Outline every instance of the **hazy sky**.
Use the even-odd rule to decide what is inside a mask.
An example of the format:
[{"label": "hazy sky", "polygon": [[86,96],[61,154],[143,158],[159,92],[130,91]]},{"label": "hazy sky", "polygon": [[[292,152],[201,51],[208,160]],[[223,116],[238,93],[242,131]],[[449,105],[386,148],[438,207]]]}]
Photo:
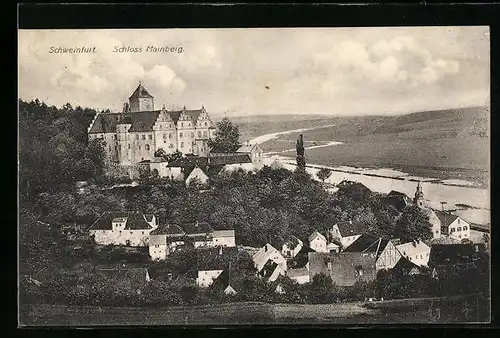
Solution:
[{"label": "hazy sky", "polygon": [[[473,27],[333,28],[269,29],[191,29],[111,30],[19,30],[19,97],[26,100],[37,98],[57,107],[67,103],[101,109],[120,110],[140,80],[155,98],[155,107],[179,108],[185,105],[189,109],[199,108],[203,103],[210,115],[283,114],[287,113],[349,115],[408,113],[412,111],[482,105],[489,105],[490,73],[489,28],[479,26]],[[65,47],[96,47],[96,53],[78,54],[49,54],[50,47]],[[183,46],[182,53],[151,53],[144,51],[148,45],[176,47]],[[142,53],[114,53],[115,46],[143,47]]]}]

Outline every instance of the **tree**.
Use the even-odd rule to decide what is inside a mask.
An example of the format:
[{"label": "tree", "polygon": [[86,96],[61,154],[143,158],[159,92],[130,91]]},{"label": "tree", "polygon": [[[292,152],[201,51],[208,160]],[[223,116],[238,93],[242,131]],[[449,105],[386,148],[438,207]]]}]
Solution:
[{"label": "tree", "polygon": [[236,151],[240,146],[239,140],[240,136],[239,127],[235,125],[225,116],[221,121],[217,122],[217,130],[215,135],[215,139],[208,139],[208,145],[211,149],[211,152],[218,153],[231,153]]},{"label": "tree", "polygon": [[317,172],[316,176],[323,182],[331,176],[331,171],[327,168],[322,168]]},{"label": "tree", "polygon": [[174,162],[182,158],[183,156],[182,152],[181,152],[178,150],[174,151],[176,152],[169,154],[167,154],[163,157],[166,159],[168,163]]},{"label": "tree", "polygon": [[431,239],[433,235],[431,230],[432,226],[429,221],[429,217],[422,212],[419,207],[415,206],[407,206],[403,211],[401,215],[398,219],[396,223],[396,232],[395,237],[399,238],[405,241],[409,241],[418,239],[425,240]]},{"label": "tree", "polygon": [[160,157],[164,158],[166,155],[166,151],[165,153],[164,149],[160,148],[156,150],[154,154],[155,157]]}]

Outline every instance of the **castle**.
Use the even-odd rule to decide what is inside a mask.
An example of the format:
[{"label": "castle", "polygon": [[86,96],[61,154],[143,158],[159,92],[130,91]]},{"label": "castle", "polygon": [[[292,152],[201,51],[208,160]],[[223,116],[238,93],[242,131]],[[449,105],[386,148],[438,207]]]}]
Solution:
[{"label": "castle", "polygon": [[129,98],[129,102],[124,104],[123,112],[117,113],[97,113],[88,129],[88,140],[101,139],[105,141],[106,157],[108,164],[125,167],[135,165],[143,161],[153,160],[155,152],[159,149],[163,149],[166,154],[178,151],[184,154],[192,154],[202,156],[209,152],[207,141],[215,136],[215,128],[203,105],[201,109],[191,110],[184,109],[176,111],[167,111],[164,106],[161,110],[154,110],[154,97],[140,84]]}]

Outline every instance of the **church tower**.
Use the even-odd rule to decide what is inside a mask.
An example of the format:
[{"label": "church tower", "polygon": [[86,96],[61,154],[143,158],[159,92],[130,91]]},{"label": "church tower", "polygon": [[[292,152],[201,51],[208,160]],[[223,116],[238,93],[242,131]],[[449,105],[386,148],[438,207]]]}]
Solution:
[{"label": "church tower", "polygon": [[424,198],[422,188],[420,182],[418,182],[413,202],[414,204],[415,205],[419,207],[424,207]]},{"label": "church tower", "polygon": [[131,96],[129,98],[129,112],[154,111],[154,97],[144,88],[140,82],[138,86]]}]

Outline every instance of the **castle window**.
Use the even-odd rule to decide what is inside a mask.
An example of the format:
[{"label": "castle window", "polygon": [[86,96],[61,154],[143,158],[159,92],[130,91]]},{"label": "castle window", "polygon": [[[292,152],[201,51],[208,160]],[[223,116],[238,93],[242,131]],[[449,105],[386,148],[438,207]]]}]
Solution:
[{"label": "castle window", "polygon": [[457,230],[458,232],[461,231],[461,227],[458,227]]},{"label": "castle window", "polygon": [[163,142],[166,143],[166,141]]},{"label": "castle window", "polygon": [[128,145],[128,149],[131,149],[131,145],[129,143]]},{"label": "castle window", "polygon": [[188,126],[191,126],[191,123],[188,123]]},{"label": "castle window", "polygon": [[451,228],[451,233],[455,232],[455,228]]},{"label": "castle window", "polygon": [[145,150],[148,151],[150,150],[150,147],[147,143],[145,146]]},{"label": "castle window", "polygon": [[184,142],[181,142],[180,145],[181,148],[185,147],[184,146]]},{"label": "castle window", "polygon": [[141,146],[138,146],[138,150],[140,151],[141,150]]},{"label": "castle window", "polygon": [[172,134],[170,132],[168,135],[169,140],[172,136]]},{"label": "castle window", "polygon": [[466,231],[467,229],[467,227],[465,225],[463,228],[463,231]]},{"label": "castle window", "polygon": [[198,137],[201,137],[202,134],[201,131],[198,131]]},{"label": "castle window", "polygon": [[137,133],[136,135],[136,140],[140,139],[139,138],[139,135]]},{"label": "castle window", "polygon": [[167,139],[167,134],[163,134],[163,139]]},{"label": "castle window", "polygon": [[145,135],[142,135],[142,140],[145,140],[146,139]]},{"label": "castle window", "polygon": [[207,137],[207,131],[204,131],[203,134],[204,137]]},{"label": "castle window", "polygon": [[179,137],[183,137],[183,133],[181,133],[183,132],[179,133]]},{"label": "castle window", "polygon": [[181,121],[181,127],[183,127],[183,123]]},{"label": "castle window", "polygon": [[151,140],[152,139],[152,135],[149,135],[149,139]]},{"label": "castle window", "polygon": [[113,135],[114,139],[116,140],[117,139],[117,135]]},{"label": "castle window", "polygon": [[208,125],[206,121],[205,124],[206,127]]}]

